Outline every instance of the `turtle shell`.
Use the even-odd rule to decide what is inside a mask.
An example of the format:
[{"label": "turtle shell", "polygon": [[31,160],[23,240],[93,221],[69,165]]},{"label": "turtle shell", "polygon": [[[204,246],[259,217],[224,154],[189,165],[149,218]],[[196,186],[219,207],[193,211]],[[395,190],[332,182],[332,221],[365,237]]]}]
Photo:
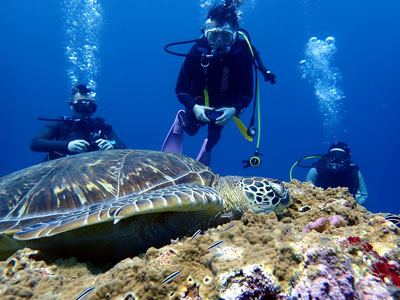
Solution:
[{"label": "turtle shell", "polygon": [[[107,206],[108,203],[117,202],[121,199],[135,198],[160,190],[177,185],[183,186],[187,184],[211,187],[216,177],[208,167],[184,155],[145,150],[113,150],[102,152],[98,151],[76,155],[43,163],[15,172],[0,179],[0,232],[9,236],[20,231],[24,228],[62,216],[70,214],[74,215],[78,211],[84,211],[88,207],[93,207],[100,212],[99,206]],[[153,221],[159,225],[163,220],[147,219],[140,222],[142,228]],[[75,236],[63,237],[63,241],[75,238],[82,235],[78,232]],[[117,226],[113,228],[105,230],[104,234],[108,233],[112,235]],[[90,221],[87,217],[82,224],[82,228]],[[85,234],[92,229],[84,228]],[[162,211],[169,203],[158,209]]]}]

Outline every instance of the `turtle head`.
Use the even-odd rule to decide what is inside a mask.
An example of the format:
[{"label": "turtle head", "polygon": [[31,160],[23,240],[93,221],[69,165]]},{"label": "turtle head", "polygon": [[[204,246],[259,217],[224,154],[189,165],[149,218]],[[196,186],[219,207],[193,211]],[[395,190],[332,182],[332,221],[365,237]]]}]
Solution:
[{"label": "turtle head", "polygon": [[250,209],[256,213],[268,213],[272,211],[280,211],[289,206],[291,203],[289,196],[288,188],[281,183],[279,180],[260,177],[250,177],[228,176],[223,176],[219,181],[225,186],[219,190],[225,201],[224,207],[226,212],[232,212],[236,215],[241,214]]},{"label": "turtle head", "polygon": [[251,208],[254,212],[258,213],[262,212],[264,213],[268,213],[272,211],[280,211],[282,210],[291,204],[290,201],[288,189],[281,181],[274,179],[269,179],[261,177],[248,177],[246,178],[242,178],[241,182],[241,186],[249,202]]}]

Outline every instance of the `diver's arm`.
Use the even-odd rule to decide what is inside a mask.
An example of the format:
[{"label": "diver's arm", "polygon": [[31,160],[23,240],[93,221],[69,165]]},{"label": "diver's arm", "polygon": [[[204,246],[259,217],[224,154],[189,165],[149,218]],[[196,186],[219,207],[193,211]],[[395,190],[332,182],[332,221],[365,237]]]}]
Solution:
[{"label": "diver's arm", "polygon": [[177,95],[176,93],[178,99],[186,108],[189,111],[193,110],[194,105],[196,104],[193,98],[193,97],[186,93],[182,92],[178,93],[177,91]]},{"label": "diver's arm", "polygon": [[202,80],[201,73],[199,75],[200,58],[200,54],[195,44],[191,49],[188,54],[193,56],[186,57],[181,67],[177,81],[175,91],[179,101],[185,106],[188,111],[191,111],[196,103],[195,98],[196,95],[193,95],[193,87],[198,80]]},{"label": "diver's arm", "polygon": [[306,182],[312,182],[315,186],[315,182],[316,184],[318,174],[316,168],[311,168],[308,173],[306,178]]},{"label": "diver's arm", "polygon": [[235,116],[239,116],[242,111],[246,108],[247,108],[250,103],[251,103],[252,99],[252,97],[239,96],[237,99],[237,100],[233,106],[236,110]]},{"label": "diver's arm", "polygon": [[30,150],[38,152],[63,151],[68,152],[68,141],[59,141],[53,140],[57,137],[59,130],[59,125],[55,124],[49,124],[41,129],[37,135],[33,138],[30,145]]},{"label": "diver's arm", "polygon": [[188,71],[189,67],[187,62],[186,59],[184,63],[182,66],[179,74],[175,91],[178,99],[186,108],[187,110],[191,111],[196,103],[195,102],[194,98],[189,92],[190,82],[195,79],[193,79],[191,75],[191,72]]},{"label": "diver's arm", "polygon": [[362,204],[367,200],[368,194],[365,182],[363,177],[360,171],[358,171],[359,188],[358,189],[355,198],[358,204]]}]

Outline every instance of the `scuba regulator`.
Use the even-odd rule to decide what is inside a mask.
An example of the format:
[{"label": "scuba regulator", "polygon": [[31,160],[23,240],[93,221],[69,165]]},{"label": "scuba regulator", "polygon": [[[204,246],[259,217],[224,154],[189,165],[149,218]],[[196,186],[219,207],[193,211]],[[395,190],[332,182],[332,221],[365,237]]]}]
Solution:
[{"label": "scuba regulator", "polygon": [[260,57],[259,53],[251,43],[249,34],[245,29],[241,29],[237,32],[243,36],[248,45],[251,54],[253,59],[254,70],[255,76],[255,96],[252,115],[251,119],[250,124],[246,131],[247,136],[242,132],[246,139],[250,140],[251,142],[257,133],[257,129],[255,125],[255,113],[257,109],[258,128],[258,132],[256,150],[253,155],[247,160],[242,161],[244,168],[251,167],[257,167],[261,164],[261,160],[260,156],[264,155],[258,152],[259,149],[261,136],[261,124],[260,101],[260,95],[258,75],[258,70],[261,72],[266,82],[271,82],[271,84],[276,84],[275,75],[270,72],[263,64]]}]

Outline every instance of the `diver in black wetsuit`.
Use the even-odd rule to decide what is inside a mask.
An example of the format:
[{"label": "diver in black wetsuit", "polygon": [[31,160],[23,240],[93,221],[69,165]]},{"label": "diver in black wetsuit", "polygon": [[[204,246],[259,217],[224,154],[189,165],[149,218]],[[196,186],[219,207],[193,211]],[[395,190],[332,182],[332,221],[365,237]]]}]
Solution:
[{"label": "diver in black wetsuit", "polygon": [[335,142],[330,147],[327,154],[321,159],[314,163],[307,176],[306,181],[311,181],[314,185],[325,189],[329,187],[347,187],[358,203],[362,204],[367,200],[368,194],[365,182],[357,164],[350,160],[350,149],[348,145],[342,142]]},{"label": "diver in black wetsuit", "polygon": [[72,118],[67,117],[63,117],[56,119],[43,119],[51,121],[32,139],[30,147],[31,151],[44,152],[50,152],[45,160],[49,160],[79,153],[93,151],[102,151],[114,149],[125,149],[126,147],[114,132],[111,125],[106,124],[102,118],[91,118],[91,115],[96,111],[97,105],[94,99],[95,93],[83,85],[79,85],[72,90],[70,104],[71,108],[74,112]]},{"label": "diver in black wetsuit", "polygon": [[[192,137],[203,126],[208,124],[208,135],[196,159],[209,166],[210,162],[212,149],[220,139],[222,129],[234,116],[238,116],[250,103],[253,97],[253,59],[248,45],[245,40],[238,38],[239,24],[235,6],[230,0],[226,4],[217,6],[211,9],[208,14],[208,18],[202,31],[204,35],[195,44],[187,55],[179,73],[176,89],[176,94],[180,102],[185,106],[186,110],[179,111],[172,127],[162,147],[162,151],[182,153],[183,143],[183,130]],[[271,83],[275,82],[273,74],[269,74]]]}]

